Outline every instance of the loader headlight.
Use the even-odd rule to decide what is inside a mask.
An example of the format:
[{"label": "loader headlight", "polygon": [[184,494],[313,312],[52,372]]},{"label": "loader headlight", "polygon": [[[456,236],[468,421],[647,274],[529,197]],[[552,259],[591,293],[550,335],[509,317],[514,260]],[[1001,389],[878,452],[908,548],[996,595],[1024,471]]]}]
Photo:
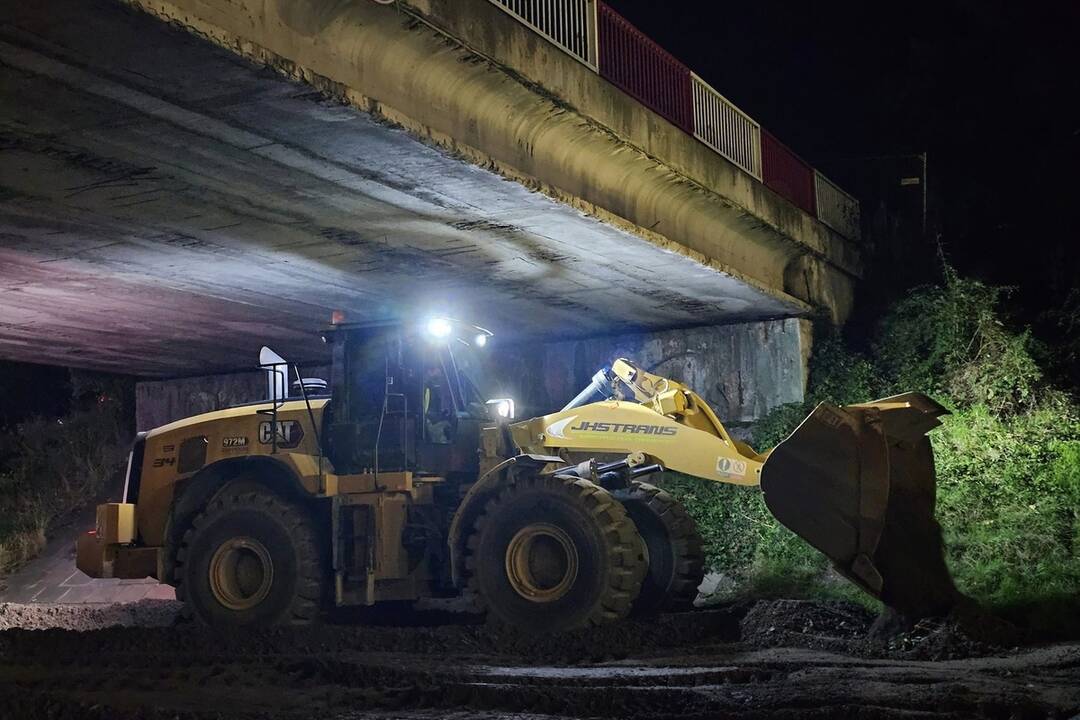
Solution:
[{"label": "loader headlight", "polygon": [[493,399],[486,402],[491,417],[496,420],[501,419],[512,419],[515,414],[515,404],[513,399],[507,398],[501,398],[499,399]]},{"label": "loader headlight", "polygon": [[448,337],[451,333],[453,328],[449,320],[442,318],[433,318],[427,322],[427,331],[433,338],[442,339]]},{"label": "loader headlight", "polygon": [[484,333],[480,333],[475,336],[474,341],[475,346],[481,348],[486,346],[488,340],[488,336]]}]

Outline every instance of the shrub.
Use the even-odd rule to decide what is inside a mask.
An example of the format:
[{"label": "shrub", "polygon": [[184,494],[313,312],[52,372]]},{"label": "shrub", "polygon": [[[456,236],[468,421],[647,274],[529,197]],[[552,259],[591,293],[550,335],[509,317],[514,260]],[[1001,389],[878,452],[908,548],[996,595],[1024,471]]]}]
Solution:
[{"label": "shrub", "polygon": [[72,513],[94,503],[118,480],[123,470],[129,442],[128,413],[128,384],[111,378],[73,373],[73,409],[57,419],[35,418],[6,429],[0,455],[0,572],[8,572],[43,549],[48,531],[71,517]]},{"label": "shrub", "polygon": [[[996,606],[1029,604],[1050,598],[1080,598],[1080,408],[1072,397],[1047,385],[1037,358],[1045,353],[1026,332],[1011,332],[998,310],[1005,290],[959,278],[949,269],[941,286],[919,288],[894,305],[880,321],[868,356],[852,351],[840,337],[826,335],[815,347],[806,402],[777,408],[754,426],[754,441],[759,450],[773,446],[794,429],[819,401],[847,404],[912,390],[930,393],[953,412],[930,435],[935,452],[938,480],[937,515],[943,527],[947,559],[961,590]],[[709,486],[703,482],[677,479],[671,483],[703,530],[710,565],[743,581],[744,591],[768,594],[851,594],[849,586],[830,581],[826,560],[770,517],[756,489]]]},{"label": "shrub", "polygon": [[915,390],[941,396],[960,407],[985,402],[996,414],[1015,414],[1033,409],[1039,401],[1038,394],[1042,385],[1042,373],[1034,357],[1036,349],[1029,332],[1014,333],[1009,331],[1000,316],[999,305],[1005,290],[958,278],[949,271],[944,286],[919,288],[894,306],[881,321],[873,348],[873,358],[886,385],[895,391]]},{"label": "shrub", "polygon": [[1060,396],[1021,416],[1002,418],[984,403],[957,410],[944,420],[943,429],[931,434],[938,468],[938,517],[943,527],[949,562],[961,590],[997,605],[1024,603],[1047,597],[1080,594],[1080,561],[1076,553],[1080,524],[1077,513],[1080,506],[1080,422],[1075,405]]}]

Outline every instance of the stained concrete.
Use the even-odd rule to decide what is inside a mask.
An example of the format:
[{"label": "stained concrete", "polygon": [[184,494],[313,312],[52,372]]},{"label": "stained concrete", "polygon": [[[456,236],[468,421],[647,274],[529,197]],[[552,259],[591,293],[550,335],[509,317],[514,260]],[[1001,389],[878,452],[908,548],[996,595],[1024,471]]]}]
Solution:
[{"label": "stained concrete", "polygon": [[[267,381],[264,372],[259,370],[154,381],[145,381],[136,383],[136,427],[138,431],[145,431],[187,417],[265,399],[267,395]],[[303,376],[330,380],[330,367],[321,365],[303,367]]]},{"label": "stained concrete", "polygon": [[807,378],[807,362],[812,344],[812,328],[808,321],[794,319],[635,334],[509,347],[496,352],[490,369],[498,394],[516,398],[526,417],[560,408],[586,385],[597,370],[620,357],[627,357],[651,372],[674,379],[696,390],[711,406],[723,422],[733,428],[754,422],[779,405],[803,401]]},{"label": "stained concrete", "polygon": [[[197,13],[177,12],[178,28],[108,0],[57,0],[41,5],[3,1],[0,25],[0,357],[167,377],[246,367],[265,340],[297,360],[326,360],[311,332],[340,307],[356,318],[437,310],[470,318],[508,337],[561,338],[801,315],[818,309],[840,319],[858,266],[856,253],[776,198],[732,174],[732,199],[722,196],[715,164],[727,162],[700,147],[699,169],[715,176],[697,178],[683,137],[649,119],[650,141],[621,135],[517,74],[397,11],[367,2],[339,4],[332,23],[305,29],[305,2],[263,9],[207,1],[198,9],[226,25],[250,10],[249,39],[235,41],[235,50],[273,65],[266,69],[193,34],[213,30]],[[464,3],[482,27],[509,19],[487,3]],[[666,164],[650,155],[660,142],[679,149],[683,163]],[[640,105],[608,89],[605,96],[636,113]],[[269,21],[287,29],[257,40]],[[310,85],[282,79],[281,71],[306,78]],[[523,30],[510,19],[508,39]]]}]

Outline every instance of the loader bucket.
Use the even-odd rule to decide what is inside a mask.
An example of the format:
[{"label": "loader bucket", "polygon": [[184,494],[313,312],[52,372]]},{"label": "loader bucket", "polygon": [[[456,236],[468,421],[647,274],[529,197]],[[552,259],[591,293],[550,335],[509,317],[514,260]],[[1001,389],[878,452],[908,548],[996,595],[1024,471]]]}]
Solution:
[{"label": "loader bucket", "polygon": [[780,522],[830,558],[841,573],[905,617],[916,618],[946,614],[961,598],[945,565],[940,527],[934,518],[936,482],[932,450],[925,432],[939,425],[938,417],[948,412],[932,399],[920,393],[907,393],[869,403],[839,407],[822,402],[789,437],[771,451],[761,471],[761,485],[767,507]]}]

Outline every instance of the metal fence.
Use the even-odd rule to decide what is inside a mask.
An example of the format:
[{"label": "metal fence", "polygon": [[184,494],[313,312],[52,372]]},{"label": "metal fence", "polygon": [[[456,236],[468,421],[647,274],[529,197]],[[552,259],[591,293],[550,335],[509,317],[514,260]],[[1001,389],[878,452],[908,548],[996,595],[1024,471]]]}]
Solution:
[{"label": "metal fence", "polygon": [[693,111],[689,69],[603,2],[598,1],[598,20],[599,74],[690,134],[693,134]]},{"label": "metal fence", "polygon": [[761,132],[762,156],[762,181],[769,187],[811,215],[816,215],[816,209],[814,191],[814,172],[813,168],[763,128]]},{"label": "metal fence", "polygon": [[861,234],[859,202],[815,169],[815,184],[816,212],[818,219],[842,235],[851,239],[858,240]]},{"label": "metal fence", "polygon": [[797,206],[848,238],[860,238],[859,202],[823,176],[702,79],[601,0],[489,0],[496,5],[642,103],[705,144]]},{"label": "metal fence", "polygon": [[596,70],[596,13],[596,0],[489,0],[494,4],[503,9],[568,53]]},{"label": "metal fence", "polygon": [[698,76],[691,72],[693,97],[694,135],[722,155],[757,179],[761,181],[761,158],[760,125],[725,98]]}]

